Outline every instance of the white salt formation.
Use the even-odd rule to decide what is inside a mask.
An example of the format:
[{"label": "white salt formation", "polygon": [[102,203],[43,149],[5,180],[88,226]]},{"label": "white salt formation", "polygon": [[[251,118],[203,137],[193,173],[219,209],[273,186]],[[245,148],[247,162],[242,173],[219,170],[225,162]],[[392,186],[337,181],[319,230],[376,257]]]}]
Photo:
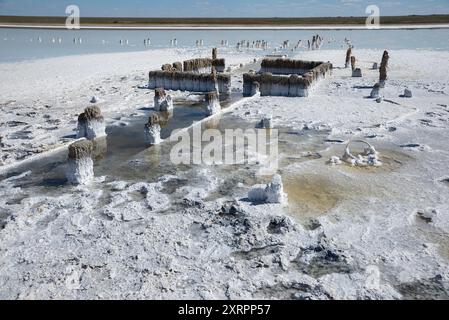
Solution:
[{"label": "white salt formation", "polygon": [[354,156],[350,151],[349,147],[350,143],[347,144],[344,155],[343,155],[341,160],[354,166],[381,166],[382,162],[379,159],[379,155],[375,148],[367,142],[359,140],[354,142],[360,142],[366,144],[367,146],[361,154]]},{"label": "white salt formation", "polygon": [[429,223],[434,222],[436,219],[438,214],[437,210],[429,208],[428,209],[417,212],[417,215],[421,218]]},{"label": "white salt formation", "polygon": [[266,185],[256,185],[251,188],[248,194],[249,200],[253,202],[275,203],[286,204],[287,202],[287,195],[284,193],[282,180],[280,175],[276,174],[273,177],[271,182]]},{"label": "white salt formation", "polygon": [[208,116],[219,113],[221,110],[218,93],[215,91],[211,91],[213,92],[210,92],[205,95],[206,111],[206,112]]},{"label": "white salt formation", "polygon": [[67,179],[69,183],[78,185],[81,184],[86,184],[90,182],[94,177],[93,168],[92,151],[93,153],[93,143],[88,140],[82,140],[71,144],[69,147],[68,158],[68,164],[66,172]]},{"label": "white salt formation", "polygon": [[380,87],[379,83],[376,83],[373,87],[373,88],[370,94],[370,98],[377,98],[375,99],[379,98],[380,92]]},{"label": "white salt formation", "polygon": [[404,92],[403,97],[410,98],[412,97],[412,91],[408,89],[405,89]]},{"label": "white salt formation", "polygon": [[265,190],[266,198],[266,202],[269,203],[279,203],[283,204],[287,202],[287,195],[284,193],[282,180],[280,175],[277,174],[273,176],[272,180],[267,186]]},{"label": "white salt formation", "polygon": [[144,134],[145,143],[150,145],[154,145],[158,144],[162,141],[160,137],[160,135],[161,129],[159,116],[156,114],[152,114],[149,118],[148,123],[145,124]]},{"label": "white salt formation", "polygon": [[342,163],[341,159],[337,156],[332,156],[330,160],[329,161],[330,164],[333,165],[340,165]]},{"label": "white salt formation", "polygon": [[155,89],[154,100],[154,110],[157,111],[169,111],[173,109],[173,102],[171,96],[166,94],[165,90],[162,88],[157,88]]},{"label": "white salt formation", "polygon": [[[208,168],[203,173],[200,166],[181,166],[177,171],[169,161],[170,145],[165,151],[162,143],[136,155],[123,150],[112,161],[101,164],[101,180],[95,165],[94,179],[89,186],[61,188],[49,195],[41,179],[57,179],[59,170],[40,174],[41,159],[32,160],[36,150],[49,150],[57,147],[72,119],[64,114],[82,113],[92,95],[113,103],[100,109],[114,116],[124,116],[123,122],[133,118],[145,95],[133,88],[141,79],[141,66],[159,70],[163,62],[185,60],[197,50],[158,49],[136,53],[124,59],[124,54],[79,55],[71,57],[3,64],[1,94],[2,117],[0,157],[8,167],[2,167],[0,186],[1,299],[33,298],[90,299],[98,297],[105,299],[263,299],[395,299],[438,298],[447,297],[449,274],[447,233],[449,229],[449,177],[448,166],[449,144],[440,139],[449,136],[449,105],[447,95],[431,91],[448,92],[449,51],[431,50],[442,46],[437,37],[427,50],[414,50],[406,37],[393,30],[388,40],[398,39],[397,47],[407,46],[409,50],[394,50],[391,55],[400,67],[388,69],[391,86],[385,94],[394,102],[415,102],[402,107],[386,101],[381,104],[361,98],[370,94],[370,89],[355,89],[349,69],[338,70],[331,80],[320,88],[315,99],[270,98],[248,99],[222,120],[244,130],[243,119],[260,121],[263,115],[272,113],[275,126],[311,129],[307,140],[288,133],[278,138],[297,143],[280,144],[280,167],[290,207],[288,212],[279,204],[254,205],[247,199],[239,199],[226,213],[219,208],[243,193],[245,198],[254,183],[238,184],[252,179],[258,170],[248,165]],[[343,156],[348,135],[379,136],[368,140],[380,154],[383,167],[352,167],[347,163],[323,169],[323,162],[333,155]],[[362,70],[369,80],[356,84],[372,86],[379,81],[379,70],[366,70],[383,56],[378,49],[364,49],[356,54],[368,64]],[[263,51],[236,53],[234,40],[226,54],[235,66],[262,55]],[[345,50],[320,52],[297,52],[305,57],[325,57],[343,68]],[[284,234],[273,220],[282,219],[291,214],[292,225]],[[293,197],[286,179],[297,179],[306,184],[291,183],[291,189],[306,187]],[[378,144],[382,142],[393,147],[389,160]],[[350,145],[350,152],[357,157],[365,145]],[[406,87],[412,90],[414,98],[398,98]],[[338,31],[332,47],[338,47],[345,32]],[[233,88],[238,89],[238,78],[242,68],[233,75]],[[137,137],[143,141],[144,120]],[[31,162],[16,167],[23,157]],[[430,225],[416,215],[423,212]],[[338,153],[328,153],[327,147],[339,149]],[[228,252],[235,252],[236,259],[230,261]],[[418,41],[421,32],[410,31]],[[425,118],[437,127],[424,125]],[[129,75],[127,79],[115,81],[124,74]],[[81,109],[75,101],[87,103]],[[260,157],[263,169],[267,159]],[[432,208],[438,213],[432,217]],[[20,125],[12,121],[27,122]]]},{"label": "white salt formation", "polygon": [[78,118],[77,134],[77,138],[81,138],[85,137],[89,140],[93,140],[93,139],[106,136],[105,127],[105,122],[100,109],[98,106],[93,106],[85,108],[84,113],[80,114]]}]

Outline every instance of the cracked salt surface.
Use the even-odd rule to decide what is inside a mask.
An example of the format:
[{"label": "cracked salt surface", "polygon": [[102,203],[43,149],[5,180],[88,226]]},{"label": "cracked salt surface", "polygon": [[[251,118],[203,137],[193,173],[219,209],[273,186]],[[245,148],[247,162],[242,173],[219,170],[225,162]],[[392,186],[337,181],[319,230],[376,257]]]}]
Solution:
[{"label": "cracked salt surface", "polygon": [[[97,160],[97,176],[91,186],[69,187],[56,177],[59,166],[49,162],[43,177],[18,170],[0,182],[0,213],[8,217],[0,236],[0,298],[192,298],[359,299],[444,298],[449,290],[448,258],[449,190],[443,181],[447,176],[447,129],[445,122],[432,119],[432,128],[419,120],[433,116],[427,112],[444,113],[445,93],[435,93],[422,89],[424,84],[447,91],[447,73],[435,72],[447,66],[447,53],[426,52],[429,66],[416,77],[421,51],[391,51],[391,81],[387,83],[384,96],[397,104],[375,102],[362,98],[370,89],[353,90],[354,85],[371,86],[379,74],[364,69],[364,78],[354,79],[337,67],[331,79],[316,89],[316,95],[305,99],[296,99],[264,97],[243,103],[219,121],[210,121],[205,127],[255,127],[264,114],[273,114],[273,126],[285,128],[280,134],[280,173],[291,202],[288,207],[272,204],[255,205],[245,199],[251,185],[270,181],[256,175],[257,166],[172,166],[166,161],[170,143],[142,151],[118,147],[117,161]],[[340,154],[345,145],[330,142],[367,138],[379,152],[383,167],[330,166],[325,163],[331,155]],[[330,61],[339,67],[345,52],[323,50],[304,54],[304,59]],[[379,50],[357,50],[362,67],[379,58]],[[397,96],[407,85],[415,95],[403,106]],[[408,143],[428,147],[400,148]],[[127,121],[131,131],[134,125],[126,118],[118,121]],[[135,139],[143,138],[143,129]]]},{"label": "cracked salt surface", "polygon": [[[130,121],[125,135],[115,127],[108,128],[108,145],[102,149],[106,154],[97,159],[94,170],[97,177],[92,186],[71,188],[63,184],[64,180],[54,177],[43,181],[56,181],[56,187],[48,183],[39,182],[43,172],[48,171],[63,173],[63,164],[49,162],[37,171],[25,176],[25,180],[12,178],[21,191],[45,195],[19,200],[18,207],[46,212],[46,209],[54,206],[53,200],[63,204],[58,205],[59,209],[67,207],[72,196],[76,197],[75,203],[81,202],[73,207],[80,211],[71,220],[71,224],[83,231],[93,228],[92,232],[99,232],[94,224],[115,223],[128,223],[150,221],[163,216],[178,216],[180,212],[213,211],[227,198],[237,197],[246,192],[247,186],[260,181],[256,174],[256,168],[245,166],[220,166],[209,168],[194,166],[176,167],[170,164],[168,157],[170,142],[151,147],[137,154],[143,143],[137,133],[143,135],[140,120]],[[37,219],[35,225],[42,229],[52,228],[53,223],[60,220],[68,209],[52,210],[47,217],[40,221],[34,213],[29,219]],[[214,126],[222,130],[226,128],[254,128],[255,123],[243,121],[231,116],[225,116]],[[90,265],[86,268],[71,270],[66,278],[66,287],[83,287],[79,277],[87,270],[99,268]],[[243,230],[237,231],[241,228],[231,213],[231,233],[240,234],[244,239],[248,236],[244,230],[252,227],[254,221],[243,216],[247,215],[242,211]],[[250,248],[245,241],[265,243],[263,236],[262,239],[244,240],[241,245],[232,244],[235,240],[226,245],[231,247],[226,249],[242,247],[243,253]],[[288,128],[280,132],[281,139],[291,139],[292,131]],[[300,134],[300,141],[305,144],[312,135]],[[260,256],[242,253],[244,260]],[[154,183],[138,182],[144,180],[158,181]],[[92,216],[84,216],[88,209]],[[210,125],[207,121],[202,128],[204,129]],[[7,184],[9,180],[3,180],[3,185]],[[77,190],[76,195],[71,194],[73,190]],[[290,146],[280,150],[290,150]],[[26,181],[29,177],[35,177],[30,181]],[[125,181],[115,181],[117,177]],[[26,204],[30,201],[34,203],[30,206]],[[34,169],[35,165],[31,163],[30,168]],[[189,113],[192,118],[196,113]],[[240,215],[237,208],[235,215]],[[20,217],[26,219],[22,212]],[[55,247],[55,255],[59,251]],[[240,188],[235,186],[241,184]]]}]

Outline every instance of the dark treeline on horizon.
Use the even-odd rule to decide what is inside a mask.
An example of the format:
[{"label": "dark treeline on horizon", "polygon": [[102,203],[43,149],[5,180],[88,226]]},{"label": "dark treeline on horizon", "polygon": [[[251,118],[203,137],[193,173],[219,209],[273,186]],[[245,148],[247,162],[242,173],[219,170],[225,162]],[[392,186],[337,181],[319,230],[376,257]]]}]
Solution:
[{"label": "dark treeline on horizon", "polygon": [[[199,18],[191,17],[167,18],[113,17],[81,17],[81,23],[84,24],[128,26],[133,25],[353,25],[364,24],[366,20],[365,16],[361,17],[301,17],[279,18],[275,17],[271,18]],[[435,14],[433,15],[384,16],[380,16],[380,22],[385,25],[392,24],[436,24],[449,23],[449,14]],[[55,25],[64,24],[67,17],[46,16],[0,16],[0,23],[7,24],[44,24]]]}]

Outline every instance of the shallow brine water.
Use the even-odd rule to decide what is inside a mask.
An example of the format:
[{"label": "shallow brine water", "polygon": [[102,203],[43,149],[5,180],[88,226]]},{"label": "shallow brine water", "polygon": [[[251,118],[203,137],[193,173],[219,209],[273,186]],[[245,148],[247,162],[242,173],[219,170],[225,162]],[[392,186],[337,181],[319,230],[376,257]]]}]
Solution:
[{"label": "shallow brine water", "polygon": [[[108,126],[106,129],[107,137],[98,139],[94,141],[94,171],[96,176],[108,175],[119,177],[127,174],[121,170],[121,166],[128,160],[148,147],[145,143],[144,138],[144,126],[148,119],[147,115],[129,119],[127,126]],[[43,187],[42,192],[48,191],[66,184],[65,171],[65,167],[67,160],[67,148],[63,149],[43,158],[26,162],[0,175],[1,180],[11,177],[30,171],[31,173],[25,178],[20,180],[19,187]],[[194,104],[189,106],[176,106],[168,121],[162,126],[161,133],[161,138],[165,138],[169,137],[172,131],[178,129],[188,127],[194,122],[203,119],[206,115],[204,108],[198,104]],[[148,149],[160,149],[151,147]]]},{"label": "shallow brine water", "polygon": [[[0,62],[6,62],[81,54],[140,51],[149,50],[153,48],[170,48],[170,40],[176,38],[179,48],[194,48],[196,40],[203,39],[206,47],[220,46],[221,40],[227,40],[232,49],[240,40],[264,40],[269,42],[271,50],[280,46],[284,40],[290,40],[292,47],[301,39],[305,45],[314,35],[319,34],[324,38],[323,49],[337,49],[346,48],[344,38],[350,39],[357,49],[365,48],[370,49],[416,49],[449,50],[449,29],[418,30],[292,30],[171,30],[56,30],[38,29],[0,28],[0,40],[2,48],[0,52]],[[143,44],[146,39],[151,39],[151,46]],[[299,50],[306,50],[305,46]],[[266,54],[270,52],[262,51]]]},{"label": "shallow brine water", "polygon": [[[211,165],[173,164],[170,158],[171,149],[176,142],[168,139],[173,130],[190,126],[193,122],[201,120],[206,116],[204,108],[201,103],[193,103],[188,106],[182,105],[175,106],[173,114],[162,128],[161,137],[167,139],[163,144],[149,147],[144,144],[144,126],[149,116],[136,117],[129,120],[127,126],[107,126],[107,137],[95,141],[94,172],[96,177],[105,176],[107,181],[117,181],[138,182],[143,181],[152,182],[165,175],[184,176],[165,185],[168,194],[175,192],[177,188],[185,185],[202,187],[203,182],[197,174],[198,170],[208,169],[220,182],[215,191],[211,193],[207,199],[212,200],[223,197],[229,198],[238,197],[245,197],[249,186],[259,183],[269,182],[270,176],[259,176],[257,173],[260,166],[246,163],[230,165]],[[0,177],[0,179],[17,176],[26,172],[30,173],[13,182],[14,187],[20,187],[30,196],[50,194],[54,195],[72,192],[68,188],[65,176],[67,157],[67,150],[65,149],[45,158],[28,162],[17,167]],[[314,159],[313,155],[324,148],[324,142],[327,132],[316,132],[308,130],[299,131],[288,128],[279,128],[279,166],[284,166],[294,162],[299,162]],[[225,114],[203,122],[201,126],[202,133],[207,129],[216,129],[223,133],[227,129],[253,129],[257,126],[257,122],[249,122],[237,117]],[[238,96],[231,96],[221,104],[225,107],[236,100]],[[18,203],[25,197],[22,193],[19,199],[12,197],[10,201]],[[305,201],[300,197],[293,197],[292,201]],[[266,133],[270,131],[263,129],[257,129]],[[290,185],[287,181],[286,186],[288,191]],[[203,147],[209,142],[203,141]]]},{"label": "shallow brine water", "polygon": [[[221,163],[214,165],[173,164],[171,157],[172,146],[179,141],[170,141],[169,137],[174,130],[188,127],[193,123],[206,117],[204,108],[200,102],[193,102],[189,105],[176,105],[173,113],[162,126],[161,137],[167,140],[162,144],[149,147],[144,143],[144,126],[149,116],[132,117],[127,126],[107,126],[107,137],[95,141],[94,164],[95,177],[105,176],[107,181],[152,182],[165,175],[179,176],[182,172],[183,178],[172,181],[166,187],[167,193],[174,193],[177,188],[185,185],[201,187],[202,181],[197,175],[198,170],[206,168],[210,170],[210,174],[220,181],[215,191],[211,192],[206,200],[214,200],[220,198],[245,198],[248,189],[251,185],[270,182],[271,176],[258,175],[260,167],[260,163],[248,163],[249,154],[245,154],[246,163],[227,165]],[[318,161],[324,165],[330,146],[326,143],[329,131],[297,130],[286,127],[278,127],[278,161],[279,171],[283,179],[285,192],[288,194],[289,204],[285,211],[301,223],[307,224],[316,217],[327,213],[345,199],[346,194],[352,191],[322,173],[312,174],[298,172],[294,174],[284,168],[307,161]],[[15,182],[14,186],[30,190],[29,195],[44,194],[61,194],[67,192],[65,173],[67,157],[67,151],[63,150],[46,158],[29,162],[14,169],[0,178],[12,177],[30,171],[31,173]],[[343,165],[334,169],[360,174],[388,172],[399,169],[403,163],[410,159],[407,155],[386,149],[381,149],[381,159],[384,163],[383,167],[369,168],[359,168]],[[246,120],[227,114],[201,122],[201,132],[207,129],[216,129],[223,133],[228,129],[255,129],[258,122]],[[240,97],[233,96],[222,102],[225,107]],[[270,130],[259,129],[267,135],[267,152],[270,145]],[[343,146],[336,146],[331,152],[343,153]],[[23,196],[19,199],[11,198],[12,202],[20,203]],[[210,141],[202,141],[203,149]],[[192,129],[188,130],[191,137]]]}]

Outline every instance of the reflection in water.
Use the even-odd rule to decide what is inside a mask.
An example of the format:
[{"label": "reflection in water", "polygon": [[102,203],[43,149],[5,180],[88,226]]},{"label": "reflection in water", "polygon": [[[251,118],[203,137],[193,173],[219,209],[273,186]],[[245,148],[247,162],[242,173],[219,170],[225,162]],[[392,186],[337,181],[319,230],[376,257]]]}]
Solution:
[{"label": "reflection in water", "polygon": [[[107,127],[108,139],[108,156],[95,164],[94,171],[96,176],[100,176],[105,175],[129,181],[136,180],[142,181],[144,179],[150,181],[164,172],[172,174],[175,169],[171,164],[169,157],[170,143],[165,143],[148,147],[145,143],[144,136],[144,127],[147,120],[148,116],[133,119],[127,127]],[[206,116],[203,109],[195,105],[190,106],[176,106],[173,111],[157,112],[162,121],[161,126],[161,139],[167,139],[174,130],[190,126],[194,122],[202,119]]]},{"label": "reflection in water", "polygon": [[158,111],[156,112],[159,117],[159,123],[162,128],[166,127],[167,126],[169,121],[173,116],[174,112],[173,109],[169,109],[171,110],[163,111]]},{"label": "reflection in water", "polygon": [[102,138],[98,138],[93,141],[93,159],[94,161],[98,161],[103,159],[106,157],[107,153],[107,137],[100,137]]}]

